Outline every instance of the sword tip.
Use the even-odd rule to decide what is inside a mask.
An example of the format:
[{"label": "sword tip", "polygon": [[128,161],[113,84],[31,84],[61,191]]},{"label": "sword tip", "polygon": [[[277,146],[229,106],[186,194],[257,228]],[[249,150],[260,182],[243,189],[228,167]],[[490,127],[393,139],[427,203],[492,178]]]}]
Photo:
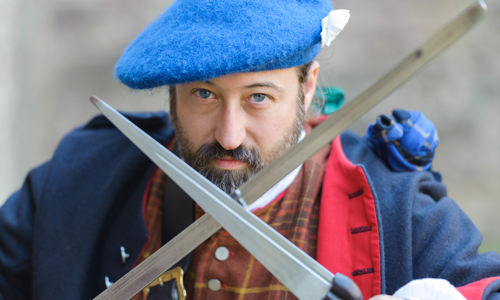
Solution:
[{"label": "sword tip", "polygon": [[90,101],[95,105],[98,103],[100,99],[98,97],[94,95],[93,95],[90,97]]}]

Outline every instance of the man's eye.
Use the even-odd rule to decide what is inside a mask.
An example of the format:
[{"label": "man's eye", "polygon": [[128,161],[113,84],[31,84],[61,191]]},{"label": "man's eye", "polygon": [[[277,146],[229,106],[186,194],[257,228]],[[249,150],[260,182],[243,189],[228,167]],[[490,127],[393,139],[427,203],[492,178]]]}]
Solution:
[{"label": "man's eye", "polygon": [[210,98],[212,96],[212,92],[208,91],[210,90],[202,89],[200,89],[198,90],[194,93],[198,95],[196,96],[202,97],[200,98],[206,99]]},{"label": "man's eye", "polygon": [[254,98],[252,99],[257,102],[261,102],[267,99],[267,96],[264,94],[254,94],[250,97]]}]

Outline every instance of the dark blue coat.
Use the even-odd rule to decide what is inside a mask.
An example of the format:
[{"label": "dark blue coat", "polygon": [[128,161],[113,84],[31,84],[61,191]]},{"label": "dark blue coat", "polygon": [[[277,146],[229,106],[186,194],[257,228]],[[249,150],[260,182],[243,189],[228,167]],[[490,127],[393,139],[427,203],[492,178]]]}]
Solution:
[{"label": "dark blue coat", "polygon": [[[91,299],[105,289],[105,275],[114,282],[130,270],[148,237],[142,214],[142,197],[154,166],[148,159],[103,117],[97,117],[85,126],[75,129],[61,141],[52,160],[31,171],[21,189],[10,197],[0,209],[0,299]],[[500,257],[495,253],[478,255],[477,250],[482,236],[457,205],[447,197],[445,187],[429,172],[394,173],[388,170],[362,139],[351,133],[342,135],[342,145],[347,156],[354,164],[363,164],[378,200],[383,270],[382,279],[382,292],[391,293],[413,278],[432,277],[446,277],[455,285],[463,285],[481,278],[500,275]],[[165,113],[128,116],[140,127],[164,145],[174,134]],[[123,264],[120,253],[121,245],[131,255]],[[495,283],[488,288],[495,290],[500,286]],[[435,205],[427,203],[431,198]]]}]

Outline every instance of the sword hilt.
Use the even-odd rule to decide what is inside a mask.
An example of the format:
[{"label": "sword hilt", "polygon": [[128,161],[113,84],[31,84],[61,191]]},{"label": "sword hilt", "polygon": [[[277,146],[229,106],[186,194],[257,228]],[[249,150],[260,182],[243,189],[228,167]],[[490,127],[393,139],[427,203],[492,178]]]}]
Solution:
[{"label": "sword hilt", "polygon": [[346,276],[338,272],[335,276],[331,289],[325,297],[324,300],[340,300],[338,299],[347,300],[363,300],[362,294],[359,288],[353,280]]}]

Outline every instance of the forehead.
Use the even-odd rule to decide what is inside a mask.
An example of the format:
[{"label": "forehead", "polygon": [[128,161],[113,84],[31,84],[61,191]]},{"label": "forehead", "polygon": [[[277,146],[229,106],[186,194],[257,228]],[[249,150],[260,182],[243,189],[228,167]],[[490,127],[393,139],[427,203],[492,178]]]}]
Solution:
[{"label": "forehead", "polygon": [[239,88],[249,88],[262,86],[263,87],[269,87],[284,88],[296,86],[298,83],[298,75],[299,77],[298,67],[292,67],[294,68],[279,69],[266,71],[239,73],[231,74],[203,81],[193,82],[183,84],[188,86],[202,84],[210,85],[216,87]]}]

